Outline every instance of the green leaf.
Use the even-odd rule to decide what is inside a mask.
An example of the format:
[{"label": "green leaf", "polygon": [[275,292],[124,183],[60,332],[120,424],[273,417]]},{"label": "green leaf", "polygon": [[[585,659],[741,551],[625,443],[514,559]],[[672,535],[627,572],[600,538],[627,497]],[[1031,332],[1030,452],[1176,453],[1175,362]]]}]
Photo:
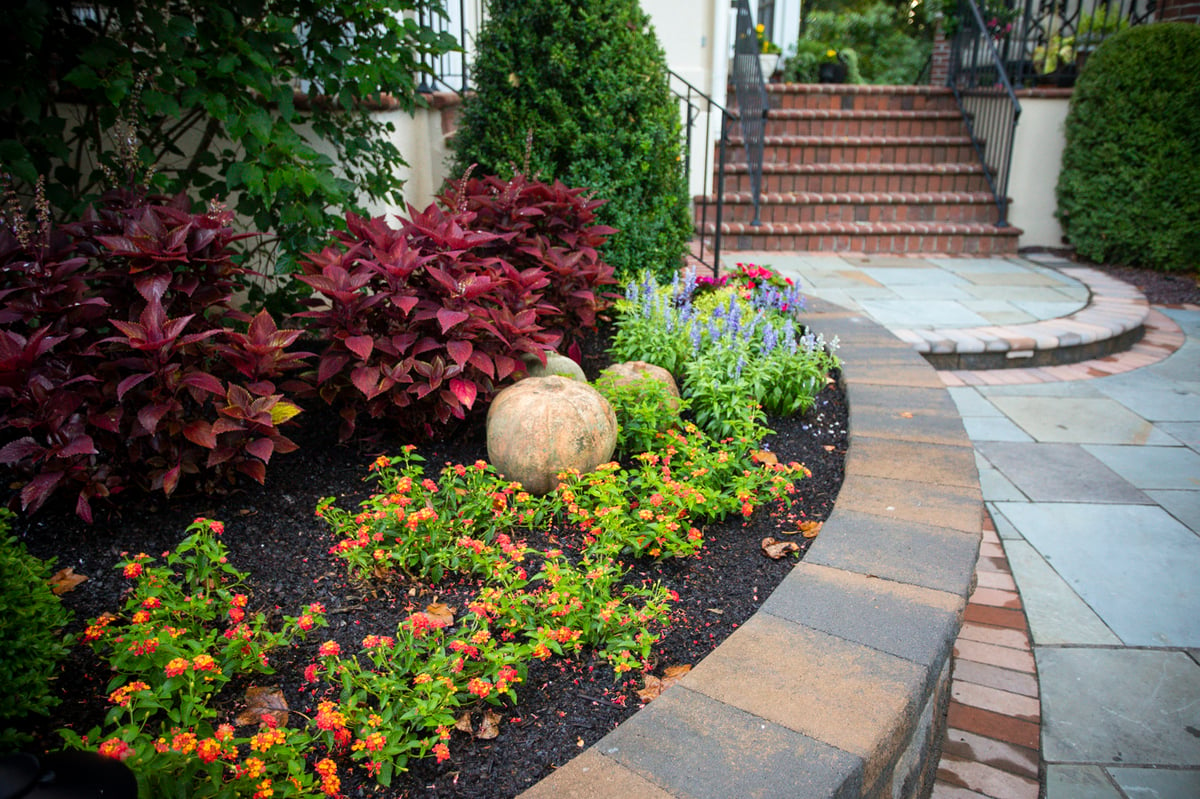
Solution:
[{"label": "green leaf", "polygon": [[80,64],[70,71],[64,77],[65,81],[80,88],[88,89],[98,87],[101,82],[93,68],[85,64]]}]

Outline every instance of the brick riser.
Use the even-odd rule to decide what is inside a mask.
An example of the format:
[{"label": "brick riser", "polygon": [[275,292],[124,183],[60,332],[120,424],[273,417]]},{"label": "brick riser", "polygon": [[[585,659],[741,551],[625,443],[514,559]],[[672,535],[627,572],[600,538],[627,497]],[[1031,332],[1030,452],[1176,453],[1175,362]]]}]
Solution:
[{"label": "brick riser", "polygon": [[[766,128],[760,226],[752,226],[753,207],[742,139],[735,128],[728,148],[724,184],[723,247],[770,250],[784,249],[862,252],[1014,254],[1020,230],[994,227],[997,210],[950,91],[943,88],[775,84],[767,87],[772,100]],[[715,196],[695,198],[697,228],[709,238],[714,231]]]},{"label": "brick riser", "polygon": [[[968,137],[871,137],[767,136],[764,141],[764,164],[859,163],[881,164],[886,163],[966,163],[976,158],[974,149]],[[740,138],[732,138],[727,153],[727,158],[735,162],[745,162],[743,142]]]},{"label": "brick riser", "polygon": [[[878,193],[980,192],[988,189],[979,164],[854,164],[764,164],[762,191],[769,193],[810,192],[823,193],[845,192]],[[749,192],[751,188],[748,170],[744,164],[730,164],[726,168],[725,193]]]},{"label": "brick riser", "polygon": [[[804,251],[913,254],[926,253],[993,255],[1016,253],[1019,230],[1015,228],[998,228],[992,225],[940,223],[767,223],[754,227],[747,223],[722,223],[722,250]],[[712,245],[714,225],[710,222],[702,228],[706,244]]]},{"label": "brick riser", "polygon": [[[863,193],[797,194],[764,193],[758,213],[762,222],[943,222],[988,224],[994,222],[997,213],[994,199],[990,193],[907,194],[903,193],[867,194]],[[725,223],[751,222],[754,216],[753,197],[749,192],[725,194]],[[696,200],[696,221],[701,223],[706,204],[702,197]],[[707,219],[715,218],[715,203],[707,205]]]}]

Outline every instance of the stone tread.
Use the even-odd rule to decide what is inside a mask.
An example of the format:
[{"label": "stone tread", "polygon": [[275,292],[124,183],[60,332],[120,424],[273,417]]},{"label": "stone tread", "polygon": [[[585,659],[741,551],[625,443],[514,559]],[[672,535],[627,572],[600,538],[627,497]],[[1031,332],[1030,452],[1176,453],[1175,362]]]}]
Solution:
[{"label": "stone tread", "polygon": [[[894,205],[915,204],[994,204],[994,198],[989,192],[871,192],[838,192],[826,193],[804,192],[761,192],[760,202],[770,204],[886,204]],[[725,192],[723,202],[741,204],[753,202],[754,196],[751,192]],[[714,195],[695,199],[711,202],[717,201]]]},{"label": "stone tread", "polygon": [[[977,163],[953,162],[919,163],[883,163],[836,162],[832,163],[807,163],[803,164],[781,163],[766,163],[762,164],[764,174],[792,174],[803,175],[836,174],[982,174],[982,166]],[[725,164],[725,174],[740,174],[749,172],[749,165],[743,162]]]},{"label": "stone tread", "polygon": [[[861,236],[878,235],[966,235],[1016,239],[1022,233],[1019,229],[1011,227],[1000,227],[986,223],[916,222],[873,222],[783,223],[763,222],[756,226],[749,223],[733,223],[721,224],[721,232],[725,234],[765,236],[770,235],[841,235]],[[715,233],[715,224],[708,223],[703,226],[705,235]]]}]

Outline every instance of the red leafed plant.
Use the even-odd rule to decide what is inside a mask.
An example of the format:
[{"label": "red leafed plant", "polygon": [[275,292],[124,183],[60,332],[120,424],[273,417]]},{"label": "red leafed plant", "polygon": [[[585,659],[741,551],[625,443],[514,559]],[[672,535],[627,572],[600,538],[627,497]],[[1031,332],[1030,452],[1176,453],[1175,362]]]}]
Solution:
[{"label": "red leafed plant", "polygon": [[604,261],[599,250],[616,230],[596,223],[594,211],[606,201],[587,197],[583,188],[570,188],[558,181],[548,185],[518,172],[507,181],[495,176],[472,178],[468,175],[450,185],[439,199],[444,206],[470,218],[473,229],[499,234],[499,238],[481,248],[481,254],[499,257],[521,270],[532,268],[541,270],[550,281],[541,291],[543,303],[556,309],[540,316],[539,323],[562,334],[562,349],[571,349],[582,329],[595,329],[597,313],[610,306],[618,296],[602,289],[615,283],[612,267]]},{"label": "red leafed plant", "polygon": [[495,179],[459,181],[442,199],[445,209],[433,204],[423,211],[410,210],[394,229],[381,216],[370,220],[347,214],[347,231],[336,233],[336,244],[306,258],[300,279],[314,290],[309,309],[297,315],[325,346],[311,380],[320,396],[342,413],[342,438],[350,437],[362,411],[374,418],[387,417],[414,434],[435,435],[487,403],[503,382],[524,369],[524,353],[544,360],[544,351],[576,338],[582,328],[595,326],[595,314],[610,303],[609,295],[596,295],[597,288],[613,283],[612,272],[595,251],[612,230],[595,224],[592,209],[600,203],[581,198],[582,191],[530,181],[520,174],[507,183]]},{"label": "red leafed plant", "polygon": [[76,513],[91,521],[91,502],[133,486],[172,494],[186,477],[203,490],[214,490],[242,473],[262,482],[270,456],[296,448],[277,428],[300,412],[275,386],[274,380],[300,367],[306,354],[286,351],[300,332],[278,330],[268,315],[259,313],[243,333],[228,326],[248,320],[229,305],[241,269],[233,263],[231,213],[217,207],[205,214],[192,214],[183,196],[165,202],[115,190],[76,223],[53,228],[45,218],[34,233],[22,223],[0,231],[0,461],[26,479],[19,498],[26,510],[37,511],[56,490],[76,492]]}]

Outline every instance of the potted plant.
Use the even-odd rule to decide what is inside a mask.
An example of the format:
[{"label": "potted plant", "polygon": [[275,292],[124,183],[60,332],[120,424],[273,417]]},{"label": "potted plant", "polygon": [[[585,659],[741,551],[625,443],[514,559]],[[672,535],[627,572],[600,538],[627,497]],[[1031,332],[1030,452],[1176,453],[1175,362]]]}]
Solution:
[{"label": "potted plant", "polygon": [[758,47],[760,65],[763,79],[767,80],[773,75],[778,65],[782,51],[778,44],[765,37],[765,26],[760,23],[755,27]]},{"label": "potted plant", "polygon": [[848,70],[844,55],[834,48],[828,48],[822,56],[818,69],[818,78],[820,83],[829,83],[838,84],[846,82]]}]

